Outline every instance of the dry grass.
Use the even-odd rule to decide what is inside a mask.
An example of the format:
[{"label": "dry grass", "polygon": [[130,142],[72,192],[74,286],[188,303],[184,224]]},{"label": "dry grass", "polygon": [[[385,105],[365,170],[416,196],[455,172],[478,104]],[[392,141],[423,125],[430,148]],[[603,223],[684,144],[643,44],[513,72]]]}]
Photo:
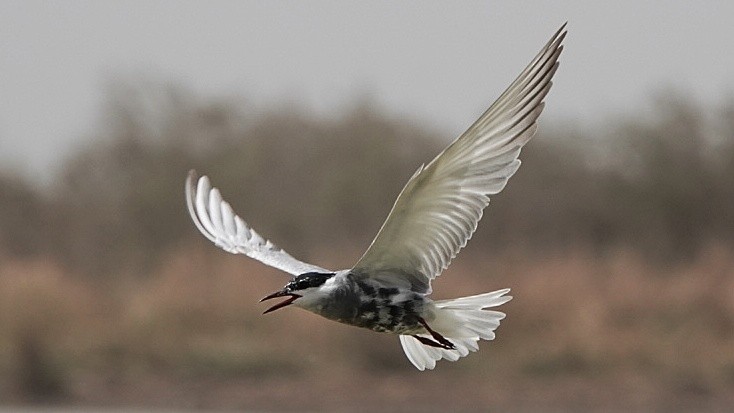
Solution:
[{"label": "dry grass", "polygon": [[[480,352],[457,363],[442,362],[434,372],[417,374],[404,358],[396,338],[334,324],[301,311],[290,310],[261,317],[257,300],[287,280],[251,260],[188,248],[175,251],[148,278],[126,274],[89,283],[48,261],[5,261],[0,264],[0,399],[14,402],[52,398],[70,403],[227,408],[239,407],[330,410],[410,405],[425,412],[447,408],[474,410],[490,405],[517,411],[535,408],[569,410],[678,408],[723,409],[734,404],[734,253],[714,245],[689,263],[662,269],[649,266],[643,258],[629,251],[598,257],[583,252],[543,257],[511,252],[486,258],[462,256],[434,286],[439,299],[512,286],[515,299],[503,308],[508,314],[495,342],[483,344]],[[332,263],[345,258],[333,256]]]}]

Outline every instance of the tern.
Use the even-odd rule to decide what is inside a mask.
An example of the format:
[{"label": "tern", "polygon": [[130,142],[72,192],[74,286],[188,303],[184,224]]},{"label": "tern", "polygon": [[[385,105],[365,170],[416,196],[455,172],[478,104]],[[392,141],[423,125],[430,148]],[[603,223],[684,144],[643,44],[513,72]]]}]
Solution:
[{"label": "tern", "polygon": [[267,309],[263,314],[292,305],[341,323],[397,335],[408,359],[418,370],[433,369],[437,361],[443,359],[455,361],[477,350],[479,339],[492,340],[505,313],[486,309],[496,307],[511,300],[508,289],[453,299],[435,301],[430,299],[431,281],[442,273],[472,236],[492,195],[499,193],[519,167],[521,150],[537,131],[537,120],[544,107],[544,100],[551,87],[566,33],[565,23],[515,80],[480,118],[429,163],[420,166],[399,194],[386,220],[367,250],[351,269],[333,271],[300,261],[261,236],[236,214],[205,175],[198,179],[195,170],[190,172],[186,181],[185,192],[189,212],[198,230],[219,247],[230,253],[242,254],[290,274],[293,278],[282,289],[264,297],[261,301],[282,298],[286,299]]}]

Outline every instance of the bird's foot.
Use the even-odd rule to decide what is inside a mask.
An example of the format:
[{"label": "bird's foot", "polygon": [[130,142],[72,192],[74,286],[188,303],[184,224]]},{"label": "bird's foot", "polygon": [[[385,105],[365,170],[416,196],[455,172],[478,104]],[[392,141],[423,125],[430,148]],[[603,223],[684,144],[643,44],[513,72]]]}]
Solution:
[{"label": "bird's foot", "polygon": [[419,318],[419,321],[423,326],[431,335],[435,341],[429,339],[425,337],[421,337],[416,335],[412,336],[418,339],[423,344],[431,346],[445,349],[452,350],[456,348],[450,341],[429,327],[425,320],[423,318]]},{"label": "bird's foot", "polygon": [[445,345],[447,344],[442,344],[430,339],[430,338],[415,335],[412,336],[415,338],[423,344],[428,346],[445,349],[450,350],[456,348],[449,342],[450,346]]}]

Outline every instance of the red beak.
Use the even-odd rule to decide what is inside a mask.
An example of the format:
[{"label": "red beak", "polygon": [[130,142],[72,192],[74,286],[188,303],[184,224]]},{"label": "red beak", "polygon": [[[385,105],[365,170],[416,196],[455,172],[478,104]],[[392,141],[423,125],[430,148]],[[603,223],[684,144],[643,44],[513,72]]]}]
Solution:
[{"label": "red beak", "polygon": [[262,313],[266,314],[276,310],[287,306],[293,303],[296,299],[301,298],[301,295],[296,294],[285,291],[287,290],[282,290],[271,294],[261,299],[260,302],[280,297],[289,297],[288,299],[277,304],[267,309],[267,310]]}]

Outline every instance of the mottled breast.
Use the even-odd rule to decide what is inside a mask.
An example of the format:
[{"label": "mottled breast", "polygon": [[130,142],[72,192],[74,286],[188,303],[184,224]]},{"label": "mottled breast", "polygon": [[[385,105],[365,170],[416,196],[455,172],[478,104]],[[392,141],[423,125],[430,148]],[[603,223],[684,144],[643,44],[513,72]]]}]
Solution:
[{"label": "mottled breast", "polygon": [[370,329],[379,332],[386,332],[404,334],[419,332],[423,326],[419,323],[425,302],[423,296],[412,291],[400,289],[395,287],[384,287],[368,281],[358,280],[355,285],[360,299],[354,316],[348,323],[357,326]]}]

